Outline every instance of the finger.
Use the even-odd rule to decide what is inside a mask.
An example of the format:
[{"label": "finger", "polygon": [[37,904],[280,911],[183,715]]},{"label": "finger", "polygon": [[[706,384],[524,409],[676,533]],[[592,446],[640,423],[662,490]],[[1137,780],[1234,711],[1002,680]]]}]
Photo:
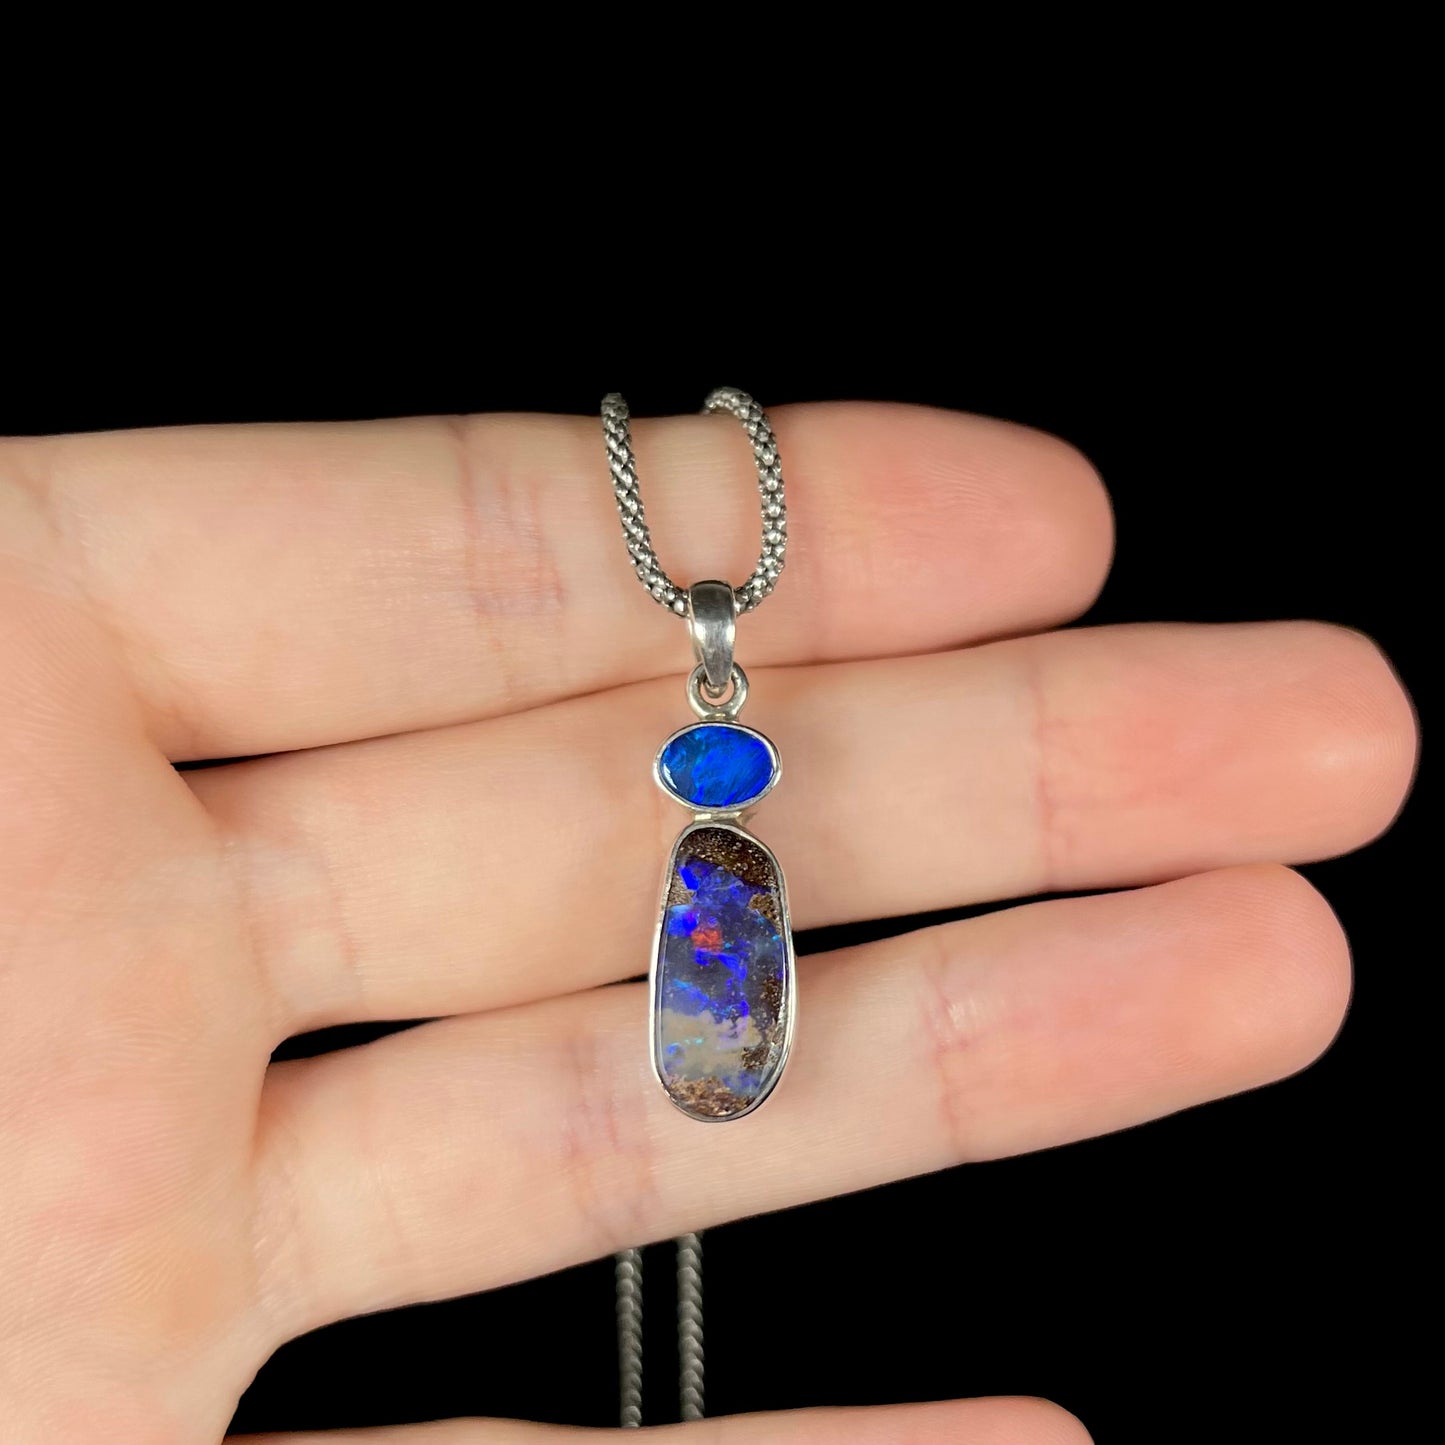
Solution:
[{"label": "finger", "polygon": [[628,984],[502,1012],[435,1022],[364,1047],[275,1067],[265,1090],[258,1187],[267,1214],[255,1237],[278,1242],[269,1278],[295,1281],[295,1295],[280,1306],[293,1331],[353,1313],[500,1284],[660,1237],[953,1164],[1035,1149],[1109,1130],[1282,1076],[1314,1058],[1336,1030],[1348,991],[1347,947],[1327,906],[1297,874],[1268,867],[1220,871],[1131,893],[1044,902],[804,962],[794,1058],[774,1100],[745,1124],[704,1128],[673,1109],[650,1074],[645,1045],[645,987]]},{"label": "finger", "polygon": [[[10,462],[36,480],[60,539],[56,544],[121,644],[161,741],[172,757],[212,757],[295,748],[490,715],[691,665],[684,626],[641,591],[624,552],[596,419],[501,416],[315,426],[199,428],[10,442]],[[845,405],[780,408],[774,418],[784,461],[793,540],[785,585],[745,627],[745,666],[910,652],[1049,625],[1081,611],[1099,587],[1111,549],[1108,504],[1088,463],[1061,442],[1018,426],[913,407]],[[747,440],[731,418],[693,417],[637,423],[637,447],[649,518],[664,563],[678,579],[746,575],[757,553],[758,495]]]},{"label": "finger", "polygon": [[[798,927],[1057,891],[1149,882],[1235,862],[1310,859],[1357,846],[1387,824],[1407,786],[1414,748],[1410,707],[1379,651],[1358,634],[1313,623],[1225,627],[1125,627],[1053,634],[959,653],[781,672],[758,678],[755,721],[779,742],[785,777],[758,824],[786,864]],[[193,784],[227,833],[252,911],[251,935],[277,991],[277,1029],[285,1032],[349,1018],[415,1017],[512,1003],[641,973],[655,910],[654,880],[682,818],[647,776],[652,751],[676,720],[677,686],[657,682],[488,723],[196,773]]]},{"label": "finger", "polygon": [[[1090,1435],[1076,1418],[1051,1402],[1024,1398],[1001,1398],[927,1404],[846,1409],[820,1409],[714,1419],[698,1424],[653,1428],[631,1438],[699,1445],[899,1445],[905,1441],[926,1445],[1090,1445]],[[611,1432],[499,1420],[456,1420],[390,1429],[231,1437],[231,1445],[583,1445]]]}]

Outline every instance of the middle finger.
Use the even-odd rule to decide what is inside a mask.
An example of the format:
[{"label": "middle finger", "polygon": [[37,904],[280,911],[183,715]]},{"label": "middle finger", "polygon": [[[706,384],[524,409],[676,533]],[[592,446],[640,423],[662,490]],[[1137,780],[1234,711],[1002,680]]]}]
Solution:
[{"label": "middle finger", "polygon": [[[1317,623],[1130,627],[1048,634],[950,654],[759,673],[748,720],[778,742],[785,775],[757,821],[787,870],[799,928],[1051,891],[1144,883],[1237,862],[1308,860],[1360,844],[1389,821],[1411,768],[1410,710],[1386,662],[1364,637]],[[492,721],[275,757],[190,775],[231,842],[265,976],[276,983],[278,1026],[288,1031],[346,1020],[416,1017],[493,1007],[575,990],[644,971],[659,872],[669,843],[688,816],[650,783],[651,753],[687,716],[679,682],[641,684]]]}]

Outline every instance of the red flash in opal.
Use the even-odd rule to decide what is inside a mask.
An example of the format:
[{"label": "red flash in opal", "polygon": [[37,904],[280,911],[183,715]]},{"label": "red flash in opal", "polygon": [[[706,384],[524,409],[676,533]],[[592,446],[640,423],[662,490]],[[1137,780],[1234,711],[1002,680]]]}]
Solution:
[{"label": "red flash in opal", "polygon": [[709,925],[700,925],[690,934],[690,940],[696,948],[712,952],[719,950],[722,946],[723,940],[721,929],[714,923]]}]

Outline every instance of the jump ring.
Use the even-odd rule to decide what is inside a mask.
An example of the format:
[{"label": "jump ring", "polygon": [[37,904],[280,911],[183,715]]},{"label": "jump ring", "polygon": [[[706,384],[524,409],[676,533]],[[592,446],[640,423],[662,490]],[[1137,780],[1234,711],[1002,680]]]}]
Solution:
[{"label": "jump ring", "polygon": [[734,720],[747,700],[749,686],[747,677],[742,667],[734,662],[730,672],[730,691],[718,698],[711,697],[706,689],[704,664],[700,663],[692,670],[688,680],[687,693],[690,706],[699,719],[706,721]]}]

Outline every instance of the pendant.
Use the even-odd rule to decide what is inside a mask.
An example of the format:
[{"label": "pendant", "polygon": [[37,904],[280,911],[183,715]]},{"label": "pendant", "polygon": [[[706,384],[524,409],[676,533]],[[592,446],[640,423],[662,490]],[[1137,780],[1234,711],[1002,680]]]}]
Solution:
[{"label": "pendant", "polygon": [[745,673],[732,660],[737,604],[727,583],[702,582],[688,589],[688,619],[698,662],[688,682],[688,700],[699,721],[669,736],[656,755],[653,775],[660,788],[694,814],[675,842],[664,874],[650,975],[652,1060],[657,1077],[672,1103],[691,1118],[707,1121],[734,1120],[756,1109],[774,1088],[786,1063],[794,1022],[795,964],[784,874],[773,852],[745,826],[748,813],[775,787],[780,775],[779,754],[768,738],[736,721],[749,689]]}]

